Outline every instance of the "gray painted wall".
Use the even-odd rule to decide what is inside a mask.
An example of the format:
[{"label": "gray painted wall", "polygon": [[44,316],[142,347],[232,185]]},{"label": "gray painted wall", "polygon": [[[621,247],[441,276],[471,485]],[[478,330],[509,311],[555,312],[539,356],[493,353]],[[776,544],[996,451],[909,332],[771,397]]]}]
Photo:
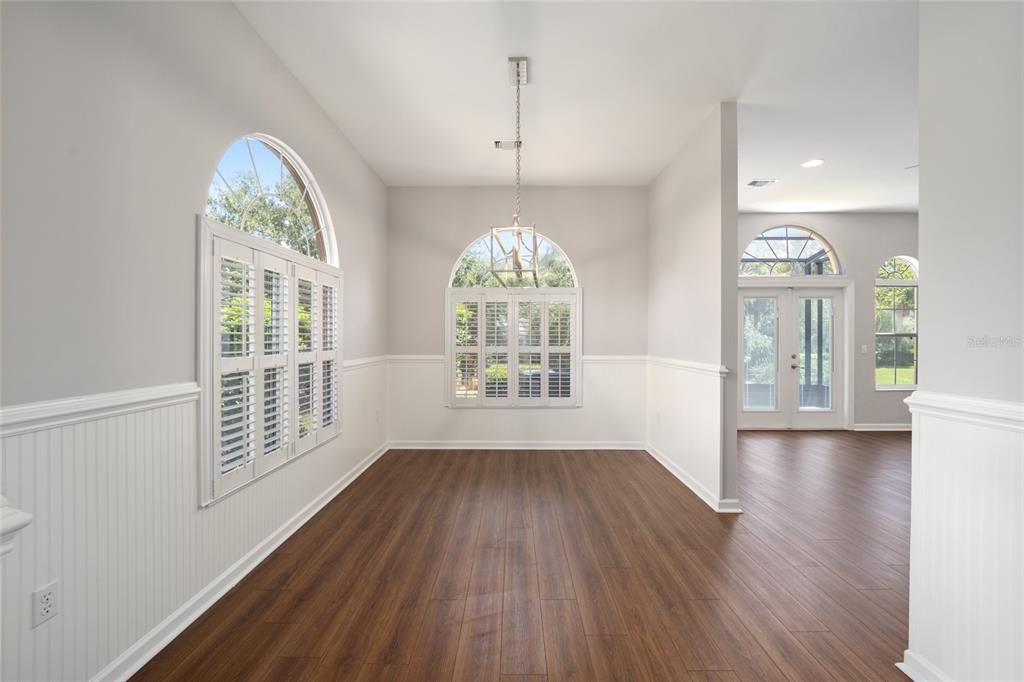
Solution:
[{"label": "gray painted wall", "polygon": [[726,224],[723,187],[721,116],[717,107],[658,177],[650,188],[650,220],[648,306],[648,348],[651,355],[712,364],[731,364],[722,353],[723,287],[731,285],[735,291],[735,278],[726,277],[723,267],[724,255],[735,249],[723,247],[723,238],[731,245],[735,239],[735,200],[731,204],[732,222]]},{"label": "gray painted wall", "polygon": [[[647,188],[638,187],[529,187],[522,190],[523,224],[535,224],[539,233],[555,241],[569,256],[583,290],[583,353],[600,355],[644,355],[647,347],[646,297],[647,277]],[[444,354],[444,295],[454,263],[469,244],[488,232],[491,225],[511,222],[512,188],[470,187],[466,188],[392,188],[388,192],[389,250],[389,349],[392,354]]]},{"label": "gray painted wall", "polygon": [[[925,3],[921,8],[919,91],[921,167],[920,192],[920,248],[922,267],[921,334],[929,339],[921,348],[921,362],[929,371],[922,376],[921,388],[931,391],[1024,402],[1024,349],[1020,345],[1024,330],[1024,138],[1024,7],[1018,3]],[[972,344],[970,337],[990,337],[992,345]]]},{"label": "gray painted wall", "polygon": [[[810,228],[828,240],[836,250],[845,275],[854,282],[854,348],[847,351],[854,354],[854,422],[858,424],[910,424],[909,410],[902,402],[911,391],[877,391],[875,387],[874,364],[874,286],[878,268],[885,259],[896,255],[917,256],[917,215],[912,213],[876,213],[770,214],[751,213],[739,215],[739,237],[736,251],[737,259],[751,239],[764,230],[774,226],[790,224]],[[933,338],[921,336],[922,347],[932,344]],[[922,377],[932,370],[930,366],[922,369]],[[930,263],[922,263],[921,268],[926,271],[930,268]],[[933,294],[926,293],[922,301]]]},{"label": "gray painted wall", "polygon": [[706,453],[721,459],[721,488],[717,492],[721,498],[735,498],[736,420],[737,291],[735,257],[737,234],[737,115],[735,102],[717,105],[650,187],[650,230],[648,248],[648,351],[650,355],[728,367],[731,371],[722,384],[722,423],[708,426],[721,430],[721,453]]},{"label": "gray painted wall", "polygon": [[244,133],[263,132],[283,140],[301,156],[318,180],[333,218],[345,280],[344,339],[346,358],[377,355],[386,352],[386,202],[384,186],[324,113],[230,4],[3,3],[2,192],[3,253],[2,258],[2,405],[195,380],[195,215],[203,211],[209,182],[221,154],[233,140]]}]

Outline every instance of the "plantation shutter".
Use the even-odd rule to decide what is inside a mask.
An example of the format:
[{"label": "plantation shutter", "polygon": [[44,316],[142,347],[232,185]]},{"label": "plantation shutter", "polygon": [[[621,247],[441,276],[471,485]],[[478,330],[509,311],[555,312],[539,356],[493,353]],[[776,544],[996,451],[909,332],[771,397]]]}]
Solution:
[{"label": "plantation shutter", "polygon": [[202,457],[202,497],[203,505],[262,475],[341,432],[341,311],[342,279],[338,269],[204,217],[199,219],[201,308],[200,355]]},{"label": "plantation shutter", "polygon": [[509,337],[512,300],[505,294],[490,294],[483,297],[484,312],[483,355],[483,404],[488,405],[511,404],[512,392],[510,369],[510,350]]},{"label": "plantation shutter", "polygon": [[577,390],[576,331],[576,302],[574,298],[564,297],[551,297],[547,300],[546,313],[546,356],[547,396],[549,404],[574,404]]},{"label": "plantation shutter", "polygon": [[214,245],[214,298],[215,309],[214,342],[218,355],[213,377],[216,396],[214,400],[215,494],[222,494],[253,476],[256,456],[256,388],[255,267],[253,250],[219,239]]},{"label": "plantation shutter", "polygon": [[452,358],[450,379],[453,383],[452,398],[455,402],[462,404],[476,404],[480,398],[481,380],[480,342],[482,301],[479,295],[458,297],[450,297],[448,302],[449,318],[449,331],[451,335]]},{"label": "plantation shutter", "polygon": [[257,279],[260,286],[258,300],[262,301],[262,314],[257,316],[257,338],[259,342],[257,377],[259,381],[257,420],[262,436],[259,440],[256,473],[262,473],[284,462],[290,454],[290,440],[289,405],[291,385],[288,351],[290,347],[289,330],[289,265],[285,260],[261,252],[258,257],[260,275]]},{"label": "plantation shutter", "polygon": [[296,441],[296,455],[308,450],[316,444],[320,415],[320,399],[322,387],[318,385],[318,348],[322,342],[320,324],[319,294],[315,270],[296,264],[293,264],[296,290],[296,299],[294,321],[296,351],[294,355],[297,401],[295,425]]},{"label": "plantation shutter", "polygon": [[547,373],[543,370],[546,366],[543,340],[544,336],[544,318],[545,304],[544,297],[538,296],[521,295],[516,298],[516,317],[517,321],[516,336],[516,397],[519,405],[541,405],[547,390]]},{"label": "plantation shutter", "polygon": [[317,355],[318,359],[320,384],[320,430],[317,437],[320,442],[339,432],[340,416],[338,345],[339,328],[338,299],[341,287],[340,279],[320,272],[318,278],[320,305],[320,343]]},{"label": "plantation shutter", "polygon": [[512,289],[449,289],[447,297],[447,336],[448,404],[452,406],[485,407],[515,406],[528,407],[557,406],[575,406],[579,404],[579,348],[578,289],[562,289],[551,291]]}]

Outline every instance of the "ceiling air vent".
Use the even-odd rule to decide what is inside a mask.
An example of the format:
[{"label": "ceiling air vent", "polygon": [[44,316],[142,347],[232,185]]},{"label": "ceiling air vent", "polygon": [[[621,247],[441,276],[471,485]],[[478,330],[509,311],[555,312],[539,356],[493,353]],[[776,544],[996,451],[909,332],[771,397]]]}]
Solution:
[{"label": "ceiling air vent", "polygon": [[747,183],[748,186],[753,187],[763,187],[767,185],[772,184],[777,181],[773,179],[756,179]]}]

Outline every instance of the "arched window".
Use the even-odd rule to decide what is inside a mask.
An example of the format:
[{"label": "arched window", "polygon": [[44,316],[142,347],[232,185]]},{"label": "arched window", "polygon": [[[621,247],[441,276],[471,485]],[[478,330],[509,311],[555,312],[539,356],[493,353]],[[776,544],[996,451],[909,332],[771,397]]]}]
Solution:
[{"label": "arched window", "polygon": [[746,248],[741,258],[739,276],[805,276],[836,275],[841,273],[840,265],[834,251],[827,241],[812,231],[802,227],[789,225],[770,228],[754,238]]},{"label": "arched window", "polygon": [[238,139],[229,147],[221,158],[210,185],[205,213],[208,217],[316,259],[336,264],[328,212],[313,178],[299,158],[280,141],[261,135],[247,135]]},{"label": "arched window", "polygon": [[876,387],[882,389],[912,390],[917,384],[918,332],[918,260],[908,256],[894,256],[883,262],[876,275],[875,298],[875,349]]},{"label": "arched window", "polygon": [[[457,288],[496,288],[577,287],[577,281],[571,262],[559,246],[539,233],[537,239],[538,273],[536,277],[530,272],[518,275],[513,272],[504,272],[497,274],[491,271],[492,257],[492,241],[490,235],[485,235],[467,247],[453,269],[450,280],[450,286]],[[506,258],[505,253],[514,254],[513,244],[502,244],[507,248],[497,257]],[[510,235],[502,235],[502,239],[510,239]]]},{"label": "arched window", "polygon": [[453,267],[446,296],[447,403],[451,407],[532,407],[579,406],[581,397],[579,374],[580,325],[578,312],[580,295],[574,270],[566,254],[551,240],[537,234],[538,270],[518,273],[509,264],[510,256],[514,265],[515,251],[510,244],[495,244],[502,254],[493,259],[491,235],[486,235],[465,249]]},{"label": "arched window", "polygon": [[203,504],[209,503],[336,436],[340,431],[340,366],[341,274],[326,205],[308,169],[283,143],[262,135],[249,135],[236,140],[222,156],[211,183],[204,216],[199,218],[199,267],[200,307],[199,321],[202,483]]}]

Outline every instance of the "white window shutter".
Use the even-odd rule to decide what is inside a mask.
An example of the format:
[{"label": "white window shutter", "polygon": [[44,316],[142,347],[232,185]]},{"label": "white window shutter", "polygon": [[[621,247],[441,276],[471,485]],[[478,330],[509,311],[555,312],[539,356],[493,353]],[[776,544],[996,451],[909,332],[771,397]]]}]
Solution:
[{"label": "white window shutter", "polygon": [[289,368],[290,288],[289,264],[284,260],[265,253],[257,253],[260,312],[256,319],[258,336],[257,373],[258,382],[257,423],[262,437],[258,439],[256,470],[258,476],[285,462],[289,456],[291,431],[289,419],[292,384]]},{"label": "white window shutter", "polygon": [[296,384],[296,418],[295,425],[296,447],[295,454],[301,454],[314,446],[317,441],[317,432],[320,422],[320,392],[322,388],[318,383],[318,364],[317,349],[322,342],[321,338],[319,301],[316,270],[299,265],[293,265],[296,296],[295,314],[296,350],[294,357]]},{"label": "white window shutter", "polygon": [[448,374],[450,378],[449,391],[449,404],[478,405],[482,396],[482,377],[481,346],[483,334],[483,301],[479,294],[455,295],[449,292],[446,305],[448,318],[447,331],[449,353]]},{"label": "white window shutter", "polygon": [[483,301],[484,305],[483,322],[484,326],[483,341],[483,361],[482,372],[483,404],[492,406],[512,403],[513,392],[511,366],[511,352],[509,340],[512,310],[512,302],[509,296],[503,293],[485,294]]},{"label": "white window shutter", "polygon": [[579,351],[580,347],[579,289],[452,289],[446,294],[446,364],[448,376],[448,405],[455,407],[537,407],[550,406],[571,407],[580,405]]},{"label": "white window shutter", "polygon": [[562,297],[549,297],[547,304],[547,397],[550,404],[573,404],[577,388],[576,338],[575,302],[572,298]]},{"label": "white window shutter", "polygon": [[318,442],[322,442],[340,432],[340,391],[341,371],[339,345],[339,326],[340,319],[338,314],[341,285],[340,279],[321,272],[318,275],[319,317],[319,341],[317,353],[317,359],[319,375],[319,421]]},{"label": "white window shutter", "polygon": [[213,327],[214,347],[220,356],[213,366],[216,395],[214,402],[213,437],[215,454],[214,471],[214,495],[220,495],[252,479],[255,474],[256,445],[256,317],[255,313],[256,287],[254,254],[252,250],[230,242],[218,240],[214,242],[213,304],[215,323]]},{"label": "white window shutter", "polygon": [[342,380],[341,329],[342,276],[337,268],[204,217],[199,217],[200,350],[202,462],[201,498],[203,506],[337,435],[341,429]]}]

